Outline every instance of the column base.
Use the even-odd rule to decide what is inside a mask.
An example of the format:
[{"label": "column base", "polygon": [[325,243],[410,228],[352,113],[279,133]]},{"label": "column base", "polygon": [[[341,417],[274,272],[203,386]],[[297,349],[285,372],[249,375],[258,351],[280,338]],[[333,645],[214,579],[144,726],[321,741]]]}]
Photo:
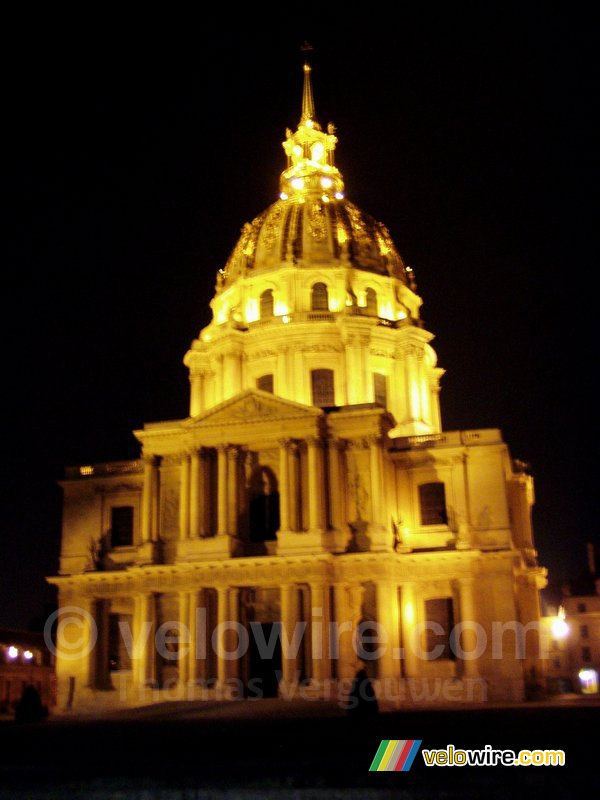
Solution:
[{"label": "column base", "polygon": [[392,532],[387,529],[384,525],[377,523],[369,523],[368,534],[370,541],[370,548],[371,552],[392,552],[394,548],[394,538]]},{"label": "column base", "polygon": [[148,541],[143,543],[137,547],[135,561],[137,565],[150,564],[154,563],[158,560],[159,548],[159,543],[157,542]]},{"label": "column base", "polygon": [[176,552],[175,561],[180,562],[218,560],[230,557],[231,551],[231,544],[230,537],[225,535],[185,540],[176,543]]},{"label": "column base", "polygon": [[466,550],[471,548],[471,533],[469,527],[464,525],[459,525],[459,526],[455,542],[455,548],[458,550]]},{"label": "column base", "polygon": [[326,550],[333,553],[343,553],[347,551],[351,536],[348,531],[337,529],[331,529],[323,533],[323,545]]},{"label": "column base", "polygon": [[308,553],[316,553],[323,552],[323,540],[324,531],[320,530],[314,530],[305,532],[279,532],[277,535],[277,555],[300,555]]}]

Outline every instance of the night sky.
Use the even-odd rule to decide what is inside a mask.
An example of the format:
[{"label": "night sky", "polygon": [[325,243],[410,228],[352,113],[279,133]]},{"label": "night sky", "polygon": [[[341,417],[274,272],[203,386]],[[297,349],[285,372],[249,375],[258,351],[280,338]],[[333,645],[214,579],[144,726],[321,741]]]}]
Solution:
[{"label": "night sky", "polygon": [[444,429],[500,427],[514,456],[531,463],[536,482],[535,533],[541,560],[556,581],[585,568],[585,541],[598,540],[592,460],[597,402],[590,386],[593,369],[592,210],[593,156],[592,24],[576,10],[556,12],[545,5],[455,4],[441,18],[436,8],[400,13],[399,25],[383,16],[343,26],[282,25],[261,33],[257,18],[243,30],[192,25],[192,19],[153,19],[150,30],[123,30],[109,20],[74,21],[78,35],[60,20],[5,30],[12,56],[5,77],[4,183],[9,206],[3,294],[3,494],[0,537],[0,626],[26,626],[55,597],[42,578],[57,571],[60,539],[60,480],[65,465],[134,457],[140,452],[131,431],[149,421],[187,416],[189,381],[181,360],[192,339],[208,321],[216,271],[223,266],[243,226],[277,198],[285,128],[298,125],[302,83],[300,44],[307,38],[316,48],[312,60],[317,117],[323,126],[333,120],[339,139],[337,158],[349,199],[387,225],[404,260],[415,270],[426,326],[433,332],[440,365],[446,369],[441,398]]}]

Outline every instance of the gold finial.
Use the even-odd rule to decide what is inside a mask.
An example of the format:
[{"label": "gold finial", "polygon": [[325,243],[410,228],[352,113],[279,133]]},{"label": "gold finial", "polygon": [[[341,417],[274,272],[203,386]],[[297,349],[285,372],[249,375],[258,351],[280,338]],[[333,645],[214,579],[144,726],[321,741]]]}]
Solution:
[{"label": "gold finial", "polygon": [[307,121],[315,122],[315,111],[312,87],[311,78],[311,67],[306,61],[303,68],[304,70],[304,80],[302,104],[302,114],[300,122],[304,123]]}]

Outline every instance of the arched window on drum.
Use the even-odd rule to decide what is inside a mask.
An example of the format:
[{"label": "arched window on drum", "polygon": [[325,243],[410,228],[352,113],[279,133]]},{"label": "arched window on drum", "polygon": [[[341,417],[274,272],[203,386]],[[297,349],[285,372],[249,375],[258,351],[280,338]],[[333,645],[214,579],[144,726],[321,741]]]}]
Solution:
[{"label": "arched window on drum", "polygon": [[366,314],[370,316],[378,316],[378,308],[377,293],[373,288],[369,287],[366,290]]},{"label": "arched window on drum", "polygon": [[274,313],[274,304],[273,289],[266,289],[260,296],[260,320],[273,317]]},{"label": "arched window on drum", "polygon": [[311,296],[311,311],[329,311],[328,294],[328,290],[326,284],[319,282],[312,285]]}]

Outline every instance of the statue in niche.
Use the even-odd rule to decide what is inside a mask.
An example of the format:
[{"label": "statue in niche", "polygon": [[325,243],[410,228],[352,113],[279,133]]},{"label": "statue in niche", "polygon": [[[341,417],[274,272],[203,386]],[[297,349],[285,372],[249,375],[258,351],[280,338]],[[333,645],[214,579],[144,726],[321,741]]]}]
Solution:
[{"label": "statue in niche", "polygon": [[350,485],[354,498],[356,510],[356,516],[355,520],[348,523],[351,531],[351,537],[346,552],[364,552],[369,550],[371,542],[367,533],[368,523],[363,517],[364,509],[369,497],[368,493],[363,487],[358,468],[355,468],[354,477]]}]

